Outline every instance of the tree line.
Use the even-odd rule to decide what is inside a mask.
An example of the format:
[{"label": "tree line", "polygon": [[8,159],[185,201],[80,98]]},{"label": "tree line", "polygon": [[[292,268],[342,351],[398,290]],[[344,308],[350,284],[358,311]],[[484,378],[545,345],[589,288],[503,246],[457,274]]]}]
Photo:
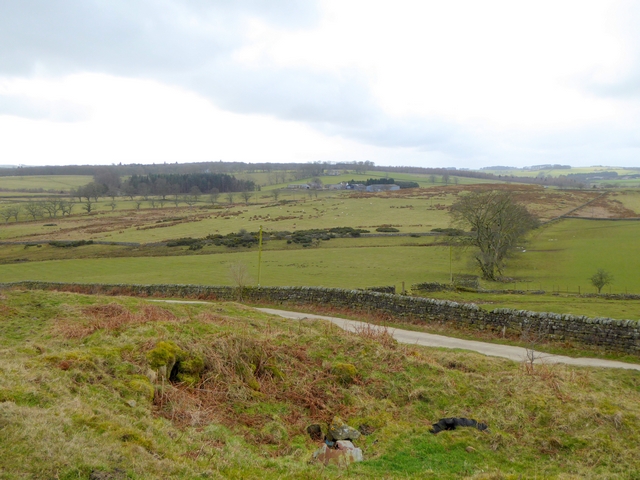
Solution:
[{"label": "tree line", "polygon": [[226,193],[227,192],[234,192],[253,191],[257,189],[255,182],[248,180],[240,180],[228,174],[208,173],[197,173],[193,174],[167,174],[133,175],[123,183],[123,190],[127,195],[132,194],[141,194],[147,191],[155,195],[182,194],[190,193],[196,188],[202,193],[206,194],[214,192]]},{"label": "tree line", "polygon": [[171,174],[133,175],[123,183],[115,170],[107,169],[98,172],[94,177],[94,181],[73,190],[70,194],[80,200],[84,198],[88,201],[93,198],[96,202],[99,197],[108,196],[112,197],[121,196],[127,196],[132,199],[136,196],[147,198],[151,195],[158,196],[164,199],[170,195],[199,195],[203,194],[252,191],[259,189],[252,180],[240,180],[228,174],[199,173],[193,174]]}]

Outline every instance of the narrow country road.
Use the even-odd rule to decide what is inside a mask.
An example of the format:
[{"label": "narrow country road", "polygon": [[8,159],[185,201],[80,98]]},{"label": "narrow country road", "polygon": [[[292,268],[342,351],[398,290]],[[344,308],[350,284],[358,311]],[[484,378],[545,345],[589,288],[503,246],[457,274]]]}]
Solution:
[{"label": "narrow country road", "polygon": [[[473,351],[489,356],[506,358],[518,362],[527,360],[527,350],[521,347],[467,340],[421,332],[389,328],[388,332],[400,343],[413,344],[424,346],[457,349]],[[536,363],[558,364],[556,363],[578,366],[627,369],[640,371],[640,365],[610,360],[591,358],[576,358],[535,351],[534,359]],[[341,328],[348,331],[356,331],[362,327],[373,328],[386,328],[362,322],[333,317],[265,308],[256,308],[256,310],[269,314],[275,315],[290,319],[301,320],[322,320],[329,321]],[[200,301],[172,300],[152,300],[150,301],[184,304],[209,304],[212,302]]]},{"label": "narrow country road", "polygon": [[[388,328],[389,333],[400,343],[413,344],[425,346],[468,350],[477,352],[488,356],[501,357],[520,362],[527,359],[527,349],[520,347],[466,340],[421,332]],[[560,363],[569,365],[640,370],[640,365],[602,359],[590,358],[576,358],[540,352],[535,352],[534,358],[536,363]],[[286,311],[267,308],[257,308],[258,311],[291,319],[303,320],[307,319],[312,320],[316,319],[329,321],[347,331],[354,331],[367,325],[373,328],[384,328],[362,322],[333,317]]]}]

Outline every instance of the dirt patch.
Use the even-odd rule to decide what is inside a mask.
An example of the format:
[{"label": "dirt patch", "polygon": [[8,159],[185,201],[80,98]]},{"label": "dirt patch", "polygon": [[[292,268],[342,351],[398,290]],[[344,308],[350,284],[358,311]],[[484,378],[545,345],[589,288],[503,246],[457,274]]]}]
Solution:
[{"label": "dirt patch", "polygon": [[597,199],[572,213],[570,216],[580,218],[600,218],[604,219],[617,218],[640,218],[640,215],[624,206],[623,203],[615,199],[610,193]]}]

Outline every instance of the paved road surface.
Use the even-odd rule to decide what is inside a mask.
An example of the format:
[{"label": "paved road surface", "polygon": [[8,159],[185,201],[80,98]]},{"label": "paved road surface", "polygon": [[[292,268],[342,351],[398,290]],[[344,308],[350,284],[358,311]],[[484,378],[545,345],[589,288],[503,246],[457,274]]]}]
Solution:
[{"label": "paved road surface", "polygon": [[[466,340],[421,332],[396,329],[389,329],[389,333],[400,343],[413,344],[425,346],[469,350],[490,356],[501,357],[520,362],[527,358],[527,352],[525,348],[513,346]],[[640,365],[608,360],[592,358],[576,358],[539,352],[535,352],[535,363],[560,363],[569,365],[640,370]],[[332,317],[264,308],[257,308],[262,312],[287,318],[300,320],[309,319],[318,319],[330,321],[345,330],[354,331],[368,324],[361,322]],[[374,325],[370,326],[374,328],[381,328]]]},{"label": "paved road surface", "polygon": [[[480,353],[489,356],[500,357],[519,362],[527,360],[527,349],[520,347],[466,340],[421,332],[398,329],[388,329],[389,333],[400,343],[415,344],[424,346],[468,350]],[[591,358],[575,358],[541,352],[535,352],[535,362],[553,364],[558,363],[570,365],[609,368],[618,368],[636,370],[640,371],[640,365],[610,360]],[[385,328],[363,322],[333,317],[265,308],[257,308],[256,310],[290,319],[303,320],[307,319],[312,320],[317,319],[329,321],[347,331],[354,331],[365,326],[372,328]],[[162,300],[151,300],[156,302],[207,304],[212,302],[200,301]]]}]

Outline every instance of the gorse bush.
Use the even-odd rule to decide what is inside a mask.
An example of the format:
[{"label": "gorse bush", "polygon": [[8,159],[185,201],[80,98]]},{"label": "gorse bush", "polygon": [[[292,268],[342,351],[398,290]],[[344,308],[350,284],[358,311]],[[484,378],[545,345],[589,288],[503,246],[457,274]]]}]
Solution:
[{"label": "gorse bush", "polygon": [[71,248],[94,244],[94,240],[80,240],[76,241],[50,241],[48,244],[54,247],[63,248]]}]

